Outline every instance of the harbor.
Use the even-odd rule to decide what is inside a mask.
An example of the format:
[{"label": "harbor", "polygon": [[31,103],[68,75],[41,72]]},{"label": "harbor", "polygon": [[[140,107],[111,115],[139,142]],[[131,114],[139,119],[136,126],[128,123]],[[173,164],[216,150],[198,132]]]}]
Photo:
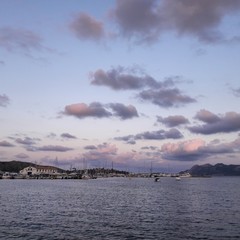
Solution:
[{"label": "harbor", "polygon": [[185,173],[181,174],[177,173],[131,173],[126,171],[122,171],[114,169],[97,168],[91,169],[83,169],[79,170],[75,168],[68,170],[64,170],[51,166],[41,166],[29,166],[23,169],[18,172],[11,172],[5,171],[7,172],[0,171],[0,179],[81,179],[85,180],[90,179],[104,178],[117,177],[142,178],[148,178],[159,179],[163,177],[173,177],[178,178],[187,177],[191,177],[190,173]]}]

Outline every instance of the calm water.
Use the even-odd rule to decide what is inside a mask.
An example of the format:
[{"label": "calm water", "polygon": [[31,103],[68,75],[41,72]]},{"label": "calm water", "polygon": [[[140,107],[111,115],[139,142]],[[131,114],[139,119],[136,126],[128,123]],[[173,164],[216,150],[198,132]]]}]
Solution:
[{"label": "calm water", "polygon": [[136,179],[120,178],[88,180],[0,180],[0,239],[10,240],[15,239],[33,240],[38,239],[74,240],[95,239],[164,239],[168,240],[189,239],[240,239],[240,177],[217,177],[215,178],[202,178],[184,179],[177,181],[173,178],[162,178],[160,182],[155,182],[151,179]]}]

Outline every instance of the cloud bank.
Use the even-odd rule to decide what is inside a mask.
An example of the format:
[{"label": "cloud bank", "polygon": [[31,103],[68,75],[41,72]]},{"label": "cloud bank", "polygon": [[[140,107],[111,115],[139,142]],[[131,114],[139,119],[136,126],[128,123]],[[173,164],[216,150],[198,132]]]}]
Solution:
[{"label": "cloud bank", "polygon": [[239,138],[229,143],[222,143],[216,144],[212,143],[206,144],[203,140],[199,139],[190,140],[177,143],[169,143],[162,145],[161,150],[161,154],[163,158],[168,160],[185,161],[192,161],[203,160],[209,157],[225,154],[234,153],[240,152],[240,140]]},{"label": "cloud bank", "polygon": [[[156,0],[134,0],[130,1],[126,0],[117,0],[113,13],[114,18],[117,25],[125,37],[132,38],[140,42],[153,42],[158,40],[161,36],[163,34],[170,31],[175,33],[180,36],[192,36],[205,43],[213,43],[226,41],[227,39],[219,29],[222,22],[227,15],[231,13],[238,12],[240,8],[240,2],[237,0],[231,0],[227,1],[223,0],[203,0],[199,1],[191,0],[164,0],[160,1]],[[233,39],[237,36],[230,36]]]},{"label": "cloud bank", "polygon": [[[208,44],[239,41],[239,35],[225,36],[221,30],[221,25],[222,23],[228,15],[236,13],[237,14],[240,8],[240,2],[237,0],[203,0],[199,1],[193,0],[132,0],[117,0],[115,6],[110,11],[110,21],[116,30],[114,36],[120,36],[138,43],[153,43],[159,40],[165,33],[173,33],[178,36],[189,36],[197,39],[197,40]],[[98,41],[108,37],[112,34],[107,29],[107,24],[97,20],[94,17],[82,12],[76,15],[70,25],[70,29],[74,32],[77,37],[82,40],[91,40]]]}]

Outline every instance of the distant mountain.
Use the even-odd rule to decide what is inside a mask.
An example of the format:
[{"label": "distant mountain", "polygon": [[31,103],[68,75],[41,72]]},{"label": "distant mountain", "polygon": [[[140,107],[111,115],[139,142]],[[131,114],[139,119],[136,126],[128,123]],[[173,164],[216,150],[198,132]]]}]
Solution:
[{"label": "distant mountain", "polygon": [[208,164],[202,165],[197,165],[193,166],[190,170],[187,170],[192,176],[197,177],[216,176],[240,176],[240,165],[227,165],[220,163],[219,163],[215,165]]}]

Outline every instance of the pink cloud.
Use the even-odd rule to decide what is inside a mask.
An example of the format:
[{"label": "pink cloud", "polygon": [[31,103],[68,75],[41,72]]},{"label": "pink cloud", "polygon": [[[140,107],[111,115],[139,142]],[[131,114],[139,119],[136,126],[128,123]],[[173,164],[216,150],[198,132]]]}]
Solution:
[{"label": "pink cloud", "polygon": [[230,142],[222,143],[217,143],[216,140],[207,144],[201,139],[197,139],[186,141],[175,143],[169,143],[162,145],[161,149],[161,153],[163,158],[168,160],[185,161],[190,161],[203,160],[209,157],[217,157],[225,155],[230,153],[234,153],[239,154],[240,152],[240,137],[235,140]]},{"label": "pink cloud", "polygon": [[74,116],[78,118],[93,117],[101,118],[103,117],[107,117],[111,115],[111,113],[106,110],[100,103],[95,102],[88,105],[84,103],[80,103],[68,105],[65,108],[64,114]]},{"label": "pink cloud", "polygon": [[171,153],[184,152],[188,153],[190,152],[194,152],[198,150],[199,148],[204,146],[205,144],[205,142],[201,139],[193,139],[195,140],[191,140],[177,143],[167,143],[162,146],[161,150],[166,153]]}]

